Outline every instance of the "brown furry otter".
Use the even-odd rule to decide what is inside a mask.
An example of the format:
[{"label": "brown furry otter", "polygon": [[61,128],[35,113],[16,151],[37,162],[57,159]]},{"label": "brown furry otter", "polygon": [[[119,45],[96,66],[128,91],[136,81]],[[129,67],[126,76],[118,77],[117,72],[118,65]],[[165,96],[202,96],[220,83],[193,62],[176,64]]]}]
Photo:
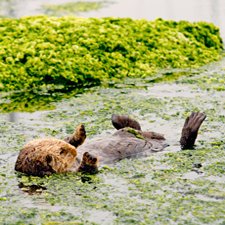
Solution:
[{"label": "brown furry otter", "polygon": [[[154,152],[163,150],[167,145],[164,136],[160,134],[152,132],[145,132],[141,131],[141,127],[138,122],[126,116],[121,116],[113,114],[112,117],[112,122],[114,126],[118,131],[111,137],[100,141],[96,141],[84,146],[79,147],[84,141],[86,137],[85,129],[83,125],[79,125],[73,135],[62,140],[52,138],[46,139],[39,139],[28,142],[20,152],[15,166],[15,170],[31,175],[42,176],[57,173],[57,174],[71,172],[95,172],[98,170],[97,163],[104,164],[130,157],[147,152]],[[180,143],[182,148],[189,148],[193,146],[198,134],[199,129],[206,116],[205,114],[198,112],[192,112],[191,116],[187,117],[183,128]]]}]

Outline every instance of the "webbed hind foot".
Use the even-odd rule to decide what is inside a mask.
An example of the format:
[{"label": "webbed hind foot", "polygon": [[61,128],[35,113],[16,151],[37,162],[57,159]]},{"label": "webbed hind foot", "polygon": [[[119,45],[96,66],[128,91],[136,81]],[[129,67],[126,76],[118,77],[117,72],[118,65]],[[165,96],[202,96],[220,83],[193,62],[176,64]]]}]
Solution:
[{"label": "webbed hind foot", "polygon": [[194,144],[198,134],[198,131],[200,127],[204,120],[205,120],[206,116],[204,113],[198,112],[192,112],[192,114],[186,118],[182,131],[182,135],[180,141],[180,142],[182,149],[186,149],[191,148]]},{"label": "webbed hind foot", "polygon": [[78,126],[77,126],[76,130],[72,136],[65,138],[63,140],[68,143],[76,147],[77,148],[79,146],[83,144],[86,138],[86,135],[85,126],[81,124]]},{"label": "webbed hind foot", "polygon": [[94,173],[98,171],[97,162],[98,164],[98,157],[94,156],[88,152],[85,152],[83,155],[82,161],[79,167],[77,172],[83,172]]},{"label": "webbed hind foot", "polygon": [[129,117],[125,115],[120,115],[112,114],[111,118],[113,126],[118,130],[123,128],[128,127],[132,128],[136,130],[141,130],[141,126],[140,125],[137,121],[132,119]]}]

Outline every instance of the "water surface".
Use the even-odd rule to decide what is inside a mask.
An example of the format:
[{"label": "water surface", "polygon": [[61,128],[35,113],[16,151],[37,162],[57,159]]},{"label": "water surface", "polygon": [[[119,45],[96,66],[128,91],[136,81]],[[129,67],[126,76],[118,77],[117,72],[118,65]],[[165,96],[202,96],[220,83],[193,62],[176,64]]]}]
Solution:
[{"label": "water surface", "polygon": [[[74,90],[61,91],[57,90],[35,90],[18,93],[5,93],[1,95],[1,105],[5,112],[0,113],[0,224],[151,224],[225,224],[225,181],[224,176],[225,158],[224,149],[225,127],[225,58],[219,62],[212,63],[197,69],[180,69],[159,71],[155,78],[137,79],[126,79],[116,83],[109,83],[99,87],[90,88],[81,92]],[[208,115],[200,130],[197,143],[194,150],[181,151],[178,145],[171,145],[164,152],[149,155],[145,158],[133,160],[123,160],[113,165],[100,167],[100,172],[96,175],[81,174],[55,175],[43,178],[34,177],[15,173],[14,166],[19,151],[26,142],[35,138],[51,137],[62,138],[71,134],[79,123],[84,123],[87,130],[87,142],[108,137],[115,132],[110,121],[111,113],[127,114],[139,121],[144,130],[154,131],[166,134],[166,138],[175,144],[179,139],[184,120],[192,110],[204,112]],[[221,27],[222,36],[224,36],[224,28],[222,22],[224,20],[225,2],[216,0],[212,1],[208,0],[188,1],[181,0],[135,1],[120,0],[110,4],[106,7],[86,13],[80,12],[81,16],[94,17],[107,16],[141,18],[152,20],[158,17],[174,20],[205,21],[212,22]],[[33,0],[14,1],[0,2],[12,7],[6,10],[6,16],[18,18],[24,15],[35,15],[39,13],[38,9],[45,1]],[[48,1],[48,4],[64,4],[66,1]]]}]

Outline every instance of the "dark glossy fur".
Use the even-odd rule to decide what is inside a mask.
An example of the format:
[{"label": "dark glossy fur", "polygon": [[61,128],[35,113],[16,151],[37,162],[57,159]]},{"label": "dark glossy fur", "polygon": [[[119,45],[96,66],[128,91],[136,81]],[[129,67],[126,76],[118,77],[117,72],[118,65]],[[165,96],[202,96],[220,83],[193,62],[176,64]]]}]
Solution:
[{"label": "dark glossy fur", "polygon": [[113,126],[118,130],[122,128],[128,127],[132,128],[136,130],[141,130],[141,128],[140,124],[136,121],[125,115],[121,115],[120,117],[120,115],[112,114],[111,118]]}]

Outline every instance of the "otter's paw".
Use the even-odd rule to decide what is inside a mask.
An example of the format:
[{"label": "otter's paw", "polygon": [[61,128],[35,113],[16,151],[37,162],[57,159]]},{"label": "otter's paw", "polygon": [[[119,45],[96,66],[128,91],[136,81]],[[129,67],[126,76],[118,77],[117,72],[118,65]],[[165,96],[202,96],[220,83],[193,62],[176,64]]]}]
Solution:
[{"label": "otter's paw", "polygon": [[86,133],[85,126],[82,124],[81,124],[77,126],[76,130],[76,134],[79,136],[85,136],[86,138]]},{"label": "otter's paw", "polygon": [[67,139],[69,140],[63,139],[68,142],[72,145],[76,147],[77,147],[83,144],[86,138],[86,133],[85,126],[81,124],[78,126],[77,127],[75,133],[70,137]]},{"label": "otter's paw", "polygon": [[86,151],[83,155],[82,161],[77,171],[78,172],[83,172],[94,173],[98,171],[97,162],[98,164],[98,157],[94,156],[87,152]]},{"label": "otter's paw", "polygon": [[88,152],[85,152],[83,155],[83,162],[84,162],[89,165],[96,165],[98,162],[98,157],[94,156]]}]

